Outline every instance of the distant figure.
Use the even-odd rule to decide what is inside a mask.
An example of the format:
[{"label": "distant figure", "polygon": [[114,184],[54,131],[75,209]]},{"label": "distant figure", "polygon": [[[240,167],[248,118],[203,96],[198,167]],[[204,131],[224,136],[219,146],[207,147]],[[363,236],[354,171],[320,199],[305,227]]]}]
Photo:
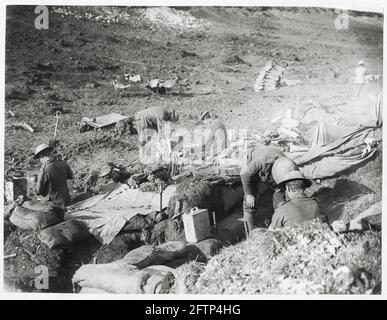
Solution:
[{"label": "distant figure", "polygon": [[226,128],[224,124],[221,120],[217,119],[213,116],[207,111],[201,114],[201,120],[204,125],[210,130],[208,134],[205,138],[205,141],[203,145],[203,152],[205,156],[210,156],[214,157],[220,154],[223,150],[227,148],[228,145],[227,132]]},{"label": "distant figure", "polygon": [[299,172],[299,177],[285,182],[285,194],[288,200],[279,204],[274,213],[272,219],[270,226],[270,229],[280,228],[299,224],[309,220],[312,220],[321,216],[321,211],[319,203],[316,199],[310,197],[305,194],[305,189],[308,185],[303,173]]},{"label": "distant figure", "polygon": [[146,143],[147,130],[153,130],[159,132],[163,123],[164,122],[169,121],[173,122],[177,122],[179,118],[178,114],[173,109],[172,113],[163,107],[152,107],[147,109],[137,112],[135,116],[136,128],[138,133],[140,146],[144,146]]},{"label": "distant figure", "polygon": [[51,210],[55,215],[63,220],[66,206],[70,204],[71,199],[67,183],[67,180],[73,178],[73,172],[67,163],[54,157],[52,154],[52,147],[41,143],[35,150],[35,159],[39,159],[42,165],[41,170],[38,175],[36,188],[35,189],[37,195],[48,196],[50,201],[52,201],[52,206]]},{"label": "distant figure", "polygon": [[366,82],[366,79],[367,71],[364,65],[364,61],[362,60],[358,62],[358,67],[355,68],[355,75],[354,84],[355,84],[357,88],[356,91],[355,98],[359,98],[358,97],[363,86]]}]

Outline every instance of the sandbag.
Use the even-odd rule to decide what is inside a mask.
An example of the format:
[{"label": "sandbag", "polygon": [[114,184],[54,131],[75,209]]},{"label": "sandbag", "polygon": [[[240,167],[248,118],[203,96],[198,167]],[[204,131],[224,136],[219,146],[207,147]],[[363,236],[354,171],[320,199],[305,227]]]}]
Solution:
[{"label": "sandbag", "polygon": [[82,222],[74,220],[69,220],[50,227],[42,230],[38,236],[40,240],[44,243],[50,248],[61,246],[65,246],[75,242],[89,238],[91,235],[88,230],[86,226]]},{"label": "sandbag", "polygon": [[18,227],[22,229],[31,230],[41,230],[49,226],[57,224],[63,220],[56,216],[54,212],[50,211],[51,212],[35,211],[21,206],[17,206],[14,210],[10,218],[10,222]]},{"label": "sandbag", "polygon": [[187,251],[185,255],[181,257],[178,257],[165,263],[166,266],[173,268],[177,268],[184,264],[185,264],[190,261],[196,261],[202,263],[207,263],[208,259],[207,258],[199,248],[189,243],[186,247],[186,251]]},{"label": "sandbag", "polygon": [[129,252],[123,259],[124,260],[129,264],[136,266],[136,267],[141,269],[152,264],[154,260],[154,253],[156,249],[156,247],[151,245],[144,245]]},{"label": "sandbag", "polygon": [[164,294],[168,293],[174,282],[174,277],[173,273],[166,271],[162,270],[158,270],[150,267],[147,267],[141,271],[149,272],[150,276],[144,285],[143,289],[145,294]]},{"label": "sandbag", "polygon": [[32,200],[28,201],[24,201],[22,206],[28,209],[35,211],[48,212],[52,207],[52,203],[51,201],[37,200]]},{"label": "sandbag", "polygon": [[80,291],[78,292],[81,294],[108,294],[110,293],[106,291],[101,289],[86,287],[82,287]]},{"label": "sandbag", "polygon": [[[167,270],[151,268],[139,269],[134,266],[129,264],[122,259],[109,264],[90,264],[81,266],[74,275],[72,280],[74,285],[75,284],[83,288],[80,290],[87,293],[104,292],[122,294],[148,294],[167,293],[173,284],[174,278],[173,274]],[[84,287],[88,289],[83,290]]]},{"label": "sandbag", "polygon": [[157,247],[150,245],[145,245],[129,252],[123,259],[127,262],[141,269],[151,265],[160,265],[168,262],[172,260],[184,257],[187,253],[187,249],[184,242],[180,241],[171,241]]}]

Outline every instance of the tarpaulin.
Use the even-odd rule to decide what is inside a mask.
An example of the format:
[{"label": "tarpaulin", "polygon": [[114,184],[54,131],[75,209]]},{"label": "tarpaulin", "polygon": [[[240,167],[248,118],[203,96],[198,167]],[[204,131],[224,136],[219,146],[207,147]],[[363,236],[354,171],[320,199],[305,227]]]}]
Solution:
[{"label": "tarpaulin", "polygon": [[[91,233],[100,241],[105,244],[109,244],[121,230],[128,221],[137,214],[146,215],[154,211],[160,211],[160,194],[151,192],[143,192],[138,189],[130,189],[128,185],[117,183],[116,186],[106,193],[97,195],[71,206],[67,208],[68,212],[65,218],[67,220],[72,219],[84,222]],[[161,208],[165,208],[168,204],[169,200],[175,191],[175,186],[169,186],[163,191]]]},{"label": "tarpaulin", "polygon": [[315,146],[322,146],[334,141],[347,135],[351,133],[357,129],[357,127],[349,127],[339,126],[328,124],[324,121],[320,121],[313,133],[310,139],[309,144],[310,149]]},{"label": "tarpaulin", "polygon": [[315,179],[332,177],[350,168],[360,164],[371,158],[376,152],[374,142],[380,142],[382,139],[382,129],[378,127],[370,127],[360,126],[358,129],[345,136],[325,145],[312,147],[311,149],[303,154],[298,153],[294,158],[291,154],[287,155],[294,160],[308,179]]}]

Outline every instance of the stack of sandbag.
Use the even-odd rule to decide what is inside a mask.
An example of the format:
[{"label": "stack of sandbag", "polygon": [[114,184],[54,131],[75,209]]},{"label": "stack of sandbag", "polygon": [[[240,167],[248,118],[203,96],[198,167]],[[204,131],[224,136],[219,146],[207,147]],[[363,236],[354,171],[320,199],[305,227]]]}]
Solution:
[{"label": "stack of sandbag", "polygon": [[136,294],[143,293],[168,293],[174,282],[173,269],[162,265],[185,256],[188,251],[184,242],[178,241],[166,243],[157,247],[149,245],[142,246],[129,252],[124,258],[107,264],[92,264],[84,265],[75,273],[72,281],[74,285],[81,287],[80,293],[132,293]]},{"label": "stack of sandbag", "polygon": [[277,88],[279,84],[285,68],[280,66],[276,64],[272,61],[270,61],[262,68],[256,80],[254,85],[254,89],[256,92],[273,90]]},{"label": "stack of sandbag", "polygon": [[73,275],[73,284],[80,287],[80,293],[104,293],[127,294],[163,294],[168,293],[174,282],[174,278],[173,274],[167,266],[153,266],[142,269],[136,267],[123,260],[119,260],[108,264],[92,264],[84,265]]},{"label": "stack of sandbag", "polygon": [[110,263],[82,265],[74,275],[72,280],[75,287],[80,288],[79,293],[146,293],[150,294],[159,293],[169,293],[175,281],[175,269],[190,261],[195,261],[199,263],[205,263],[212,256],[217,253],[223,243],[214,239],[208,239],[198,243],[186,245],[183,241],[173,241],[165,243],[159,246],[145,245],[131,251],[123,258]]}]

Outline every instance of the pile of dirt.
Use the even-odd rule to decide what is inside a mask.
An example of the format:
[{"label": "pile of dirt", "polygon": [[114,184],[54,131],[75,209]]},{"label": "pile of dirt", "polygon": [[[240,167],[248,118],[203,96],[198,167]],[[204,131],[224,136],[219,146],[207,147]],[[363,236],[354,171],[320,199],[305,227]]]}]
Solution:
[{"label": "pile of dirt", "polygon": [[368,208],[382,199],[382,153],[380,149],[377,156],[366,164],[359,168],[354,168],[336,178],[323,180],[321,183],[313,183],[312,187],[308,189],[309,194],[318,199],[321,207],[325,214],[328,218],[330,223],[337,220],[349,221]]},{"label": "pile of dirt", "polygon": [[168,216],[172,217],[176,212],[189,212],[192,208],[196,207],[209,210],[209,212],[215,212],[216,216],[220,216],[224,214],[224,209],[222,199],[221,187],[215,186],[209,182],[194,178],[190,178],[178,184],[176,189],[176,193],[170,200],[168,207]]},{"label": "pile of dirt", "polygon": [[166,219],[159,222],[154,225],[153,229],[147,230],[143,237],[145,243],[155,245],[159,245],[169,241],[185,241],[185,236],[183,223],[180,217],[173,219]]},{"label": "pile of dirt", "polygon": [[141,233],[137,234],[125,232],[120,232],[109,244],[105,244],[100,247],[93,255],[92,259],[93,263],[99,263],[97,264],[105,263],[109,263],[121,259],[130,251],[142,245],[144,243],[140,241]]},{"label": "pile of dirt", "polygon": [[[211,260],[199,278],[195,286],[190,289],[197,293],[224,294],[325,294],[346,293],[357,294],[372,293],[375,286],[381,281],[381,234],[376,232],[367,232],[357,235],[352,234],[338,235],[331,231],[327,225],[318,220],[314,220],[297,226],[285,228],[277,231],[269,231],[262,229],[256,229],[248,240],[235,246],[226,248]],[[342,281],[343,270],[347,270],[349,281]]]},{"label": "pile of dirt", "polygon": [[[4,278],[16,288],[31,292],[72,292],[71,278],[74,272],[78,269],[81,264],[89,263],[92,254],[100,247],[100,243],[93,237],[87,240],[79,242],[67,247],[63,247],[54,249],[50,249],[41,242],[38,238],[38,233],[30,231],[26,231],[18,229],[10,234],[7,238],[4,244],[4,256],[16,254],[16,256],[4,260]],[[48,271],[49,275],[48,289],[36,288],[35,279],[42,274],[42,267]]]}]

